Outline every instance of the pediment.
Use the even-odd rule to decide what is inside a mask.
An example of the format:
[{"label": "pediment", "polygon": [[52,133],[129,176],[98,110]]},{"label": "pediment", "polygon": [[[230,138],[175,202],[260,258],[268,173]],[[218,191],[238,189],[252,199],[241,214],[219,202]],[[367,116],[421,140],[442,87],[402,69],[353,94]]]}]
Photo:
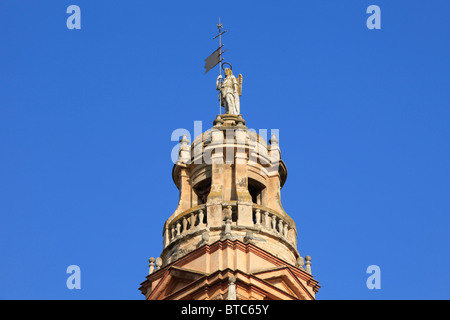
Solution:
[{"label": "pediment", "polygon": [[274,279],[270,279],[266,280],[268,283],[277,288],[291,295],[298,297],[285,280],[281,278],[272,278]]},{"label": "pediment", "polygon": [[305,282],[301,280],[286,266],[280,267],[258,272],[253,275],[263,280],[268,283],[274,287],[283,291],[301,300],[309,300],[314,298],[312,295]]},{"label": "pediment", "polygon": [[164,300],[168,296],[176,292],[181,290],[193,282],[204,276],[205,274],[194,271],[186,269],[175,267],[169,267],[165,273],[154,289],[147,298],[150,300]]}]

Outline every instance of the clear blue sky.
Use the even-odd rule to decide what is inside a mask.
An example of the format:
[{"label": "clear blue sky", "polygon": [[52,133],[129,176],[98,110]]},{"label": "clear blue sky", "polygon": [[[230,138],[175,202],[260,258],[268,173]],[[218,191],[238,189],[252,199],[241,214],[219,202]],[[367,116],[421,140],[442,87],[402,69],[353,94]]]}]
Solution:
[{"label": "clear blue sky", "polygon": [[[280,147],[289,172],[282,194],[282,204],[299,228],[299,253],[312,256],[312,269],[321,286],[317,299],[449,299],[450,273],[450,80],[450,1],[363,0],[255,1],[32,1],[0,0],[0,299],[143,299],[138,288],[148,272],[148,257],[161,254],[163,223],[177,207],[178,192],[171,178],[172,131],[180,127],[193,131],[195,120],[203,122],[204,130],[210,127],[218,109],[215,81],[218,68],[204,76],[204,59],[217,48],[216,25],[219,15],[228,32],[224,37],[226,59],[245,79],[240,109],[249,127],[257,129],[280,129]],[[81,8],[81,30],[66,29],[66,8],[74,3]],[[81,290],[66,289],[66,267],[73,264],[81,267]],[[381,290],[370,290],[366,286],[366,267],[377,264],[381,269]],[[381,8],[381,30],[368,30],[366,8],[373,3]]]}]

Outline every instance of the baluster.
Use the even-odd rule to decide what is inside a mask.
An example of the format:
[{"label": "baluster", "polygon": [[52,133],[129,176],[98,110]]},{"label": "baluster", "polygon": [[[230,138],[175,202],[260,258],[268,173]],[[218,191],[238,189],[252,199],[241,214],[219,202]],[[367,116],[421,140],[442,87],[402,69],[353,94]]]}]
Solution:
[{"label": "baluster", "polygon": [[168,245],[170,241],[169,230],[170,229],[166,228],[164,230],[164,248]]},{"label": "baluster", "polygon": [[256,225],[259,226],[260,226],[261,222],[261,216],[260,209],[256,209],[255,214]]},{"label": "baluster", "polygon": [[180,235],[180,231],[181,225],[179,221],[177,221],[176,226],[176,234],[177,236]]},{"label": "baluster", "polygon": [[195,212],[192,212],[190,215],[190,229],[194,227],[196,222],[196,217],[197,217]]},{"label": "baluster", "polygon": [[199,227],[202,226],[203,226],[203,221],[204,215],[203,210],[200,209],[198,214],[199,220]]},{"label": "baluster", "polygon": [[193,212],[189,213],[186,217],[187,221],[187,226],[188,230],[191,230],[193,226],[192,220],[192,216],[195,214]]},{"label": "baluster", "polygon": [[278,232],[282,234],[283,234],[283,223],[284,223],[282,219],[279,219],[278,222]]},{"label": "baluster", "polygon": [[183,233],[186,233],[187,231],[187,220],[185,216],[182,218],[182,221]]},{"label": "baluster", "polygon": [[284,226],[284,235],[287,239],[288,235],[288,230],[289,232],[288,228],[288,224],[286,223]]},{"label": "baluster", "polygon": [[172,235],[171,240],[173,240],[174,239],[176,235],[175,234],[175,227],[176,226],[172,225],[171,232],[171,237]]},{"label": "baluster", "polygon": [[266,210],[264,213],[264,217],[265,227],[268,229],[270,229],[270,223],[269,214]]},{"label": "baluster", "polygon": [[275,215],[272,215],[272,228],[275,232],[276,230],[276,219],[277,219]]}]

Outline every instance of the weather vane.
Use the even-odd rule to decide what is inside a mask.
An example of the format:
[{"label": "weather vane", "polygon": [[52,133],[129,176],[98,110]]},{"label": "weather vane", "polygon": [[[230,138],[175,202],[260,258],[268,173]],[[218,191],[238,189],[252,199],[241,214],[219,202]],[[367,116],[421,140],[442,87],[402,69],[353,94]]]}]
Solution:
[{"label": "weather vane", "polygon": [[226,30],[222,32],[223,26],[221,22],[220,21],[220,16],[219,18],[219,24],[218,22],[217,27],[219,30],[219,34],[214,37],[213,39],[219,38],[219,48],[214,51],[209,57],[205,59],[205,74],[214,67],[218,64],[220,64],[220,68],[219,69],[221,75],[222,61],[222,53],[226,52],[226,50],[222,51],[223,44],[222,43],[222,35],[226,33],[228,31]]},{"label": "weather vane", "polygon": [[[219,113],[221,114],[221,108],[223,105],[226,114],[240,115],[240,105],[239,96],[242,95],[242,86],[243,78],[241,73],[237,79],[233,76],[231,64],[226,62],[222,63],[222,53],[226,52],[226,50],[222,51],[223,44],[221,38],[227,31],[222,31],[223,27],[219,16],[219,23],[216,25],[220,32],[213,39],[219,38],[219,48],[215,50],[212,54],[205,59],[205,74],[219,63],[219,75],[216,81],[216,88],[219,92],[219,99],[220,103],[219,108],[220,109]],[[228,65],[230,67],[224,69],[225,75],[225,79],[222,78],[222,70],[224,65]]]}]

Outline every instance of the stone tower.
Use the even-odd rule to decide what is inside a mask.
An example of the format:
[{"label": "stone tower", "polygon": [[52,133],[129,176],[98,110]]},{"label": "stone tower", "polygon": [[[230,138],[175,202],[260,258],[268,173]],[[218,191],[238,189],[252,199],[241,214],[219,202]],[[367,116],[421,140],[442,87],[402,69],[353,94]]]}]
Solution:
[{"label": "stone tower", "polygon": [[211,129],[196,137],[191,145],[185,135],[181,138],[178,160],[173,167],[172,178],[180,193],[177,210],[167,219],[163,228],[163,249],[159,258],[149,258],[150,268],[148,276],[139,289],[147,300],[212,300],[216,299],[231,300],[312,300],[320,287],[311,272],[311,257],[302,258],[297,248],[297,229],[293,220],[283,209],[280,198],[280,192],[287,177],[287,168],[281,157],[278,139],[273,134],[268,144],[263,137],[248,129],[241,115],[224,114],[216,116]]}]

